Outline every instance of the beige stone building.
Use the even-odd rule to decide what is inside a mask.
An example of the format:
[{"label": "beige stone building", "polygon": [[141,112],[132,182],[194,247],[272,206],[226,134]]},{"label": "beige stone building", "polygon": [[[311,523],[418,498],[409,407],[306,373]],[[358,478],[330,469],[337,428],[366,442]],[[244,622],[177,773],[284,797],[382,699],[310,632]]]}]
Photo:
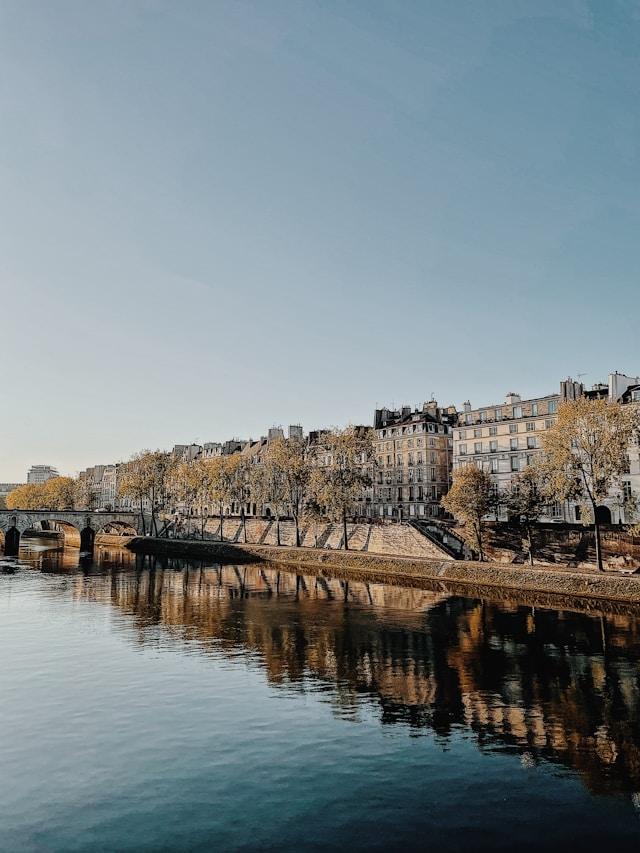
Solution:
[{"label": "beige stone building", "polygon": [[375,411],[374,420],[376,465],[373,490],[373,514],[379,518],[404,520],[432,518],[444,515],[440,500],[449,488],[452,457],[451,425],[455,422],[456,412],[454,407],[443,409],[432,399],[420,409],[406,406],[398,410],[383,408]]},{"label": "beige stone building", "polygon": [[[506,395],[504,402],[475,408],[467,400],[458,416],[457,426],[453,429],[453,471],[460,467],[472,463],[489,473],[498,492],[506,491],[514,477],[532,463],[541,450],[544,433],[553,425],[561,401],[581,394],[581,386],[571,380],[562,383],[559,393],[523,400],[519,394],[511,392]],[[569,521],[567,506],[556,504],[549,507],[549,516]]]},{"label": "beige stone building", "polygon": [[[514,477],[533,461],[542,449],[544,433],[554,424],[558,408],[563,401],[577,398],[584,395],[592,399],[600,398],[622,403],[640,404],[640,378],[615,373],[610,375],[608,383],[595,384],[591,390],[585,390],[582,384],[569,379],[561,382],[559,392],[541,397],[523,400],[518,394],[508,393],[503,403],[475,408],[467,401],[458,416],[457,426],[453,429],[453,470],[471,462],[489,473],[498,491],[506,491]],[[629,469],[622,481],[622,491],[614,490],[602,506],[603,520],[615,523],[634,521],[625,507],[625,497],[631,495],[640,499],[640,452],[635,440],[629,450]],[[580,521],[580,508],[575,502],[551,503],[542,519],[572,522]],[[507,517],[501,511],[501,518]]]}]

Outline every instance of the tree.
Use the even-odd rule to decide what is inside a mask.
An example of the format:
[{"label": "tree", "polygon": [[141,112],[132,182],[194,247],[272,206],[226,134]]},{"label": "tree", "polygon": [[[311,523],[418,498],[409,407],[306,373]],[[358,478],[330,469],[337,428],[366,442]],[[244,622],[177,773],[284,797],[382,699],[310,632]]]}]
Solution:
[{"label": "tree", "polygon": [[606,498],[613,487],[621,488],[620,478],[628,469],[628,455],[629,445],[637,427],[637,414],[634,408],[605,400],[594,400],[582,397],[564,403],[559,407],[557,420],[543,438],[547,497],[559,501],[573,499],[579,502],[585,514],[594,524],[597,569],[603,571],[600,526],[598,507]]},{"label": "tree", "polygon": [[371,482],[369,471],[373,449],[373,431],[369,429],[364,430],[350,426],[342,430],[335,429],[323,436],[323,446],[318,449],[317,465],[313,469],[310,479],[310,490],[312,495],[327,516],[336,520],[342,520],[344,548],[348,550],[347,516],[354,503]]},{"label": "tree", "polygon": [[533,528],[536,522],[544,511],[548,501],[545,492],[546,479],[544,467],[537,461],[528,466],[513,479],[505,497],[506,504],[509,515],[516,518],[525,528],[529,563],[533,566]]},{"label": "tree", "polygon": [[41,487],[37,484],[23,484],[18,486],[9,493],[6,498],[6,504],[8,509],[36,509],[43,508],[43,499]]},{"label": "tree", "polygon": [[130,461],[123,465],[121,471],[119,493],[139,501],[143,530],[143,534],[146,530],[143,511],[145,500],[149,502],[151,511],[151,533],[158,533],[157,518],[157,509],[164,507],[170,491],[176,464],[176,460],[170,453],[159,450],[143,450],[132,457]]},{"label": "tree", "polygon": [[[204,540],[203,496],[205,475],[204,464],[205,460],[198,459],[191,462],[181,462],[175,466],[172,479],[172,490],[175,497],[186,505],[189,516],[194,505],[199,506],[201,519],[201,536]],[[188,531],[190,533],[190,524]]]},{"label": "tree", "polygon": [[300,547],[300,520],[309,492],[312,469],[304,442],[298,439],[291,438],[286,441],[282,439],[276,440],[269,449],[268,456],[270,463],[279,474],[284,492],[284,500],[290,509],[294,519],[295,529],[296,547]]},{"label": "tree", "polygon": [[52,509],[63,510],[73,510],[76,498],[76,482],[73,478],[67,477],[56,477],[48,480],[41,485],[42,502],[42,506]]},{"label": "tree", "polygon": [[119,494],[139,502],[141,520],[143,535],[146,535],[146,525],[144,515],[144,501],[149,499],[150,476],[147,455],[150,451],[141,451],[133,456],[130,460],[121,466],[119,482]]},{"label": "tree", "polygon": [[24,484],[19,486],[7,495],[6,503],[8,509],[38,509],[71,510],[77,506],[77,481],[69,477],[54,477],[40,484]]},{"label": "tree", "polygon": [[286,512],[287,504],[287,491],[284,472],[281,465],[281,460],[277,452],[277,445],[284,443],[284,439],[278,439],[270,444],[261,463],[249,467],[249,483],[252,499],[261,505],[268,504],[276,517],[277,546],[281,544],[280,533],[280,518]]},{"label": "tree", "polygon": [[229,500],[238,505],[240,512],[244,541],[246,544],[246,525],[245,502],[248,491],[248,464],[245,458],[239,453],[235,453],[230,456],[225,458],[225,474],[228,485]]},{"label": "tree", "polygon": [[235,473],[235,463],[229,462],[235,457],[233,456],[223,456],[215,457],[206,460],[208,471],[208,489],[211,500],[219,505],[220,522],[219,531],[219,539],[223,542],[223,530],[224,506],[233,500]]},{"label": "tree", "polygon": [[90,509],[91,497],[89,485],[87,479],[83,477],[74,481],[74,507],[78,509]]},{"label": "tree", "polygon": [[165,451],[157,450],[147,451],[144,463],[147,470],[148,494],[151,505],[151,530],[158,535],[157,516],[157,510],[165,507],[170,491],[173,473],[177,462],[173,455]]},{"label": "tree", "polygon": [[480,560],[484,562],[483,532],[484,518],[492,509],[492,483],[490,475],[474,465],[470,464],[457,469],[454,474],[452,486],[441,501],[444,508],[454,516],[464,527],[465,537],[473,549],[477,551]]}]

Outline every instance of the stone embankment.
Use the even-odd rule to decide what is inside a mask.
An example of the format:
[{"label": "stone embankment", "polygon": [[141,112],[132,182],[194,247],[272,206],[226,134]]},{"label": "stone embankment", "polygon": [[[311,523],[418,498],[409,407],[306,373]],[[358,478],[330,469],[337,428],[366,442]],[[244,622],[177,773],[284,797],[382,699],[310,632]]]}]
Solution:
[{"label": "stone embankment", "polygon": [[578,596],[583,599],[633,603],[640,603],[640,577],[601,573],[560,570],[545,566],[528,566],[499,563],[485,563],[436,559],[377,555],[353,551],[331,551],[313,548],[280,547],[267,545],[205,541],[141,538],[131,539],[127,547],[139,553],[164,554],[226,563],[263,562],[276,563],[289,570],[314,571],[321,574],[338,575],[355,579],[412,586],[440,584],[451,590],[456,589],[461,592],[465,589],[476,595],[483,590],[530,592],[554,596]]},{"label": "stone embankment", "polygon": [[[348,523],[347,532],[349,550],[377,554],[432,558],[437,559],[451,559],[449,555],[433,541],[408,524],[358,524]],[[224,541],[241,545],[246,537],[249,543],[278,546],[278,526],[275,519],[247,518],[244,526],[238,517],[225,517],[223,527]],[[340,551],[344,549],[344,529],[341,523],[316,522],[300,524],[300,545],[304,548],[315,548]],[[285,519],[280,523],[279,546],[296,546],[295,523]],[[219,539],[220,522],[218,517],[210,517],[205,524],[205,537],[214,541]],[[195,538],[202,538],[196,521],[193,529]]]}]

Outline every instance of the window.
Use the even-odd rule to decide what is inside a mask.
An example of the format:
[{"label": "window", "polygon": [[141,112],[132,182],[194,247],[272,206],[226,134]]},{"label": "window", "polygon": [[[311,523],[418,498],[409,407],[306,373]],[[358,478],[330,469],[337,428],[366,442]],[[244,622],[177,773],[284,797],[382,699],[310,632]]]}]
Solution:
[{"label": "window", "polygon": [[490,473],[498,473],[498,460],[494,458],[490,460]]},{"label": "window", "polygon": [[553,423],[553,421],[549,419],[547,420],[545,420],[545,429],[548,429],[552,427]]},{"label": "window", "polygon": [[532,416],[537,416],[538,414],[538,406],[537,402],[533,402],[531,408],[531,412]]},{"label": "window", "polygon": [[509,424],[509,432],[513,434],[518,432],[518,425],[516,424]]},{"label": "window", "polygon": [[459,454],[461,455],[465,455],[467,452],[467,446],[466,444],[463,444],[459,445]]},{"label": "window", "polygon": [[492,436],[496,436],[497,434],[497,427],[495,426],[491,426],[489,429],[489,435]]},{"label": "window", "polygon": [[520,465],[519,463],[520,461],[518,457],[511,457],[511,470],[512,472],[516,472],[520,470]]},{"label": "window", "polygon": [[498,421],[502,419],[502,408],[496,408],[495,413],[495,419]]},{"label": "window", "polygon": [[514,406],[513,409],[513,418],[522,418],[522,406]]},{"label": "window", "polygon": [[640,390],[633,390],[631,394],[631,397],[632,401],[640,401]]},{"label": "window", "polygon": [[518,449],[518,440],[517,438],[513,438],[511,439],[510,440],[510,448],[513,452],[514,451]]},{"label": "window", "polygon": [[535,422],[531,421],[526,423],[526,430],[529,431],[534,431],[535,429]]},{"label": "window", "polygon": [[498,442],[495,440],[489,442],[489,446],[490,452],[494,453],[497,452],[498,448]]},{"label": "window", "polygon": [[556,502],[550,504],[548,508],[550,516],[554,518],[561,517],[562,511],[560,503]]},{"label": "window", "polygon": [[431,481],[434,482],[435,482],[437,478],[436,475],[436,469],[437,468],[433,467],[431,469]]},{"label": "window", "polygon": [[553,414],[557,412],[557,401],[555,400],[550,400],[548,404],[548,412],[549,414]]},{"label": "window", "polygon": [[482,430],[481,428],[477,428],[475,429],[474,430],[474,438],[481,438],[482,436]]},{"label": "window", "polygon": [[472,417],[471,413],[467,413],[465,416],[465,420],[466,424],[471,424],[472,422]]},{"label": "window", "polygon": [[527,449],[535,449],[537,444],[535,436],[528,436],[527,439]]},{"label": "window", "polygon": [[482,453],[482,443],[477,441],[474,445],[474,450],[475,454]]},{"label": "window", "polygon": [[480,411],[480,420],[481,422],[485,422],[487,418],[487,414],[486,411]]}]

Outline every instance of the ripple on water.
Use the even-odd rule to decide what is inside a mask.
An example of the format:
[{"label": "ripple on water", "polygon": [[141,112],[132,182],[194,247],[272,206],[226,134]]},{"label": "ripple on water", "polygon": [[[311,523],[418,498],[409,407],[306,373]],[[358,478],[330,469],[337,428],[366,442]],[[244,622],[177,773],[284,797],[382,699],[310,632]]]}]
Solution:
[{"label": "ripple on water", "polygon": [[296,575],[253,566],[157,565],[123,554],[99,557],[95,564],[74,568],[72,557],[35,552],[26,560],[1,562],[16,574],[0,574],[0,682],[2,686],[1,765],[11,784],[0,786],[0,849],[320,849],[419,849],[428,841],[444,851],[476,846],[479,837],[496,849],[538,849],[602,838],[617,850],[637,844],[640,723],[640,622],[629,616],[594,617],[525,606],[516,601],[495,603],[422,591]]}]

